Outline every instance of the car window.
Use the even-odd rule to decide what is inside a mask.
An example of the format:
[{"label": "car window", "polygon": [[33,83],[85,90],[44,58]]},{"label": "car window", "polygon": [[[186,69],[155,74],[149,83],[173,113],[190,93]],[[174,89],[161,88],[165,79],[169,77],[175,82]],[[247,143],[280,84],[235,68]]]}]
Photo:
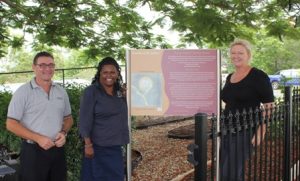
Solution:
[{"label": "car window", "polygon": [[292,78],[299,77],[300,75],[300,71],[293,69],[291,70],[284,70],[280,71],[280,75],[281,75],[287,78]]},{"label": "car window", "polygon": [[286,70],[284,70],[280,72],[280,76],[281,75],[285,77],[290,77],[290,72]]},{"label": "car window", "polygon": [[296,70],[292,72],[292,78],[300,78],[300,70]]}]

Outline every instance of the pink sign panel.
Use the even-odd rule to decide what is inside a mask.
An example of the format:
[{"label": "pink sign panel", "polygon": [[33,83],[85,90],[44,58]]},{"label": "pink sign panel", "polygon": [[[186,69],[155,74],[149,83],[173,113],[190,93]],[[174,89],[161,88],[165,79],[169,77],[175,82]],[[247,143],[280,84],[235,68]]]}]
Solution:
[{"label": "pink sign panel", "polygon": [[130,93],[130,107],[132,115],[153,115],[182,116],[186,115],[190,116],[198,113],[217,114],[219,84],[217,79],[219,72],[219,51],[214,49],[200,50],[156,50],[148,49],[146,50],[130,50],[128,58],[128,65],[130,70],[128,84],[129,82],[128,90]]},{"label": "pink sign panel", "polygon": [[167,115],[192,115],[196,113],[206,113],[208,114],[217,113],[217,77],[218,63],[217,65],[218,54],[217,50],[164,50],[162,62],[162,68],[165,85],[165,91],[170,103],[165,113]]}]

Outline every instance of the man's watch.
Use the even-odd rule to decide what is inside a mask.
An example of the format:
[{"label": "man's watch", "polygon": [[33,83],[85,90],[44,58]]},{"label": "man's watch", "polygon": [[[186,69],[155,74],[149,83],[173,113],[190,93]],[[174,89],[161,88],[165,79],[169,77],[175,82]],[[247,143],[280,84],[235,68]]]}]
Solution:
[{"label": "man's watch", "polygon": [[67,136],[67,132],[65,130],[61,130],[60,133],[64,134],[65,138]]}]

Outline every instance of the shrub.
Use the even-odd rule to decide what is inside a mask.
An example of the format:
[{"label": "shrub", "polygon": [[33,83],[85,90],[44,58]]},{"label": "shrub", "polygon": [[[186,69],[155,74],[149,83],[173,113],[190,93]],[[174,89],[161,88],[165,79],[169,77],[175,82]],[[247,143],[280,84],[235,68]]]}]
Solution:
[{"label": "shrub", "polygon": [[67,141],[65,149],[66,149],[66,155],[68,170],[68,180],[73,181],[77,181],[79,180],[81,165],[82,153],[82,149],[83,145],[78,133],[79,110],[80,104],[80,99],[84,86],[82,86],[78,84],[69,84],[65,87],[70,99],[71,108],[72,110],[72,114],[74,122],[73,126],[69,132],[67,137]]},{"label": "shrub", "polygon": [[6,129],[6,124],[8,106],[12,96],[12,93],[8,91],[0,91],[0,132],[0,143],[8,147],[10,151],[19,152],[20,148],[20,138],[17,137],[8,131]]}]

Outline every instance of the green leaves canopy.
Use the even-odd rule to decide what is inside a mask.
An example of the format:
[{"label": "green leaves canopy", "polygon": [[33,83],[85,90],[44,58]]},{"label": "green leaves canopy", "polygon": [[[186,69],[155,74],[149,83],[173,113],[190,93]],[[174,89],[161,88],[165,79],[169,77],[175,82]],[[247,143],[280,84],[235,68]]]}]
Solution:
[{"label": "green leaves canopy", "polygon": [[[124,57],[124,51],[120,48],[125,47],[138,48],[157,47],[164,44],[164,39],[155,37],[149,30],[151,29],[151,24],[147,22],[135,11],[134,11],[125,4],[120,4],[115,1],[109,1],[83,0],[81,1],[75,0],[18,0],[14,1],[8,0],[2,0],[0,3],[0,21],[1,25],[0,30],[0,49],[2,46],[2,57],[3,55],[3,47],[8,46],[17,47],[22,45],[26,35],[32,37],[33,45],[36,49],[41,49],[44,45],[51,46],[56,45],[76,49],[86,47],[90,57],[103,56],[113,56],[117,55],[119,58]],[[21,29],[25,34],[21,37],[14,37],[11,33],[11,29]]]},{"label": "green leaves canopy", "polygon": [[[227,44],[236,37],[244,38],[253,40],[258,30],[265,29],[268,36],[275,36],[281,39],[284,37],[300,38],[299,22],[300,8],[300,0],[289,1],[283,0],[211,0],[130,0],[126,1],[106,0],[0,0],[0,55],[4,56],[4,48],[8,46],[17,47],[21,46],[28,37],[32,39],[33,47],[40,50],[45,45],[49,46],[56,45],[75,49],[82,48],[86,48],[86,53],[92,58],[99,56],[114,56],[120,59],[124,59],[125,48],[167,48],[172,46],[166,42],[162,35],[153,35],[153,25],[165,26],[166,20],[171,20],[171,29],[179,32],[181,36],[182,48],[187,43],[195,43],[199,48],[208,43],[217,46]],[[160,14],[157,18],[149,23],[135,11],[133,9],[142,7],[143,5]],[[23,32],[23,36],[15,37],[11,33],[12,29],[21,29]]]},{"label": "green leaves canopy", "polygon": [[[170,18],[172,22],[172,29],[179,31],[182,35],[182,40],[186,42],[192,42],[201,47],[206,43],[214,44],[216,46],[227,44],[232,41],[235,37],[239,37],[253,40],[257,31],[265,28],[269,36],[275,36],[279,38],[285,37],[300,38],[300,30],[297,26],[300,18],[300,1],[298,0],[289,1],[283,0],[225,0],[144,0],[141,4],[147,4],[155,10]],[[135,3],[140,3],[140,0],[134,0]]]}]

